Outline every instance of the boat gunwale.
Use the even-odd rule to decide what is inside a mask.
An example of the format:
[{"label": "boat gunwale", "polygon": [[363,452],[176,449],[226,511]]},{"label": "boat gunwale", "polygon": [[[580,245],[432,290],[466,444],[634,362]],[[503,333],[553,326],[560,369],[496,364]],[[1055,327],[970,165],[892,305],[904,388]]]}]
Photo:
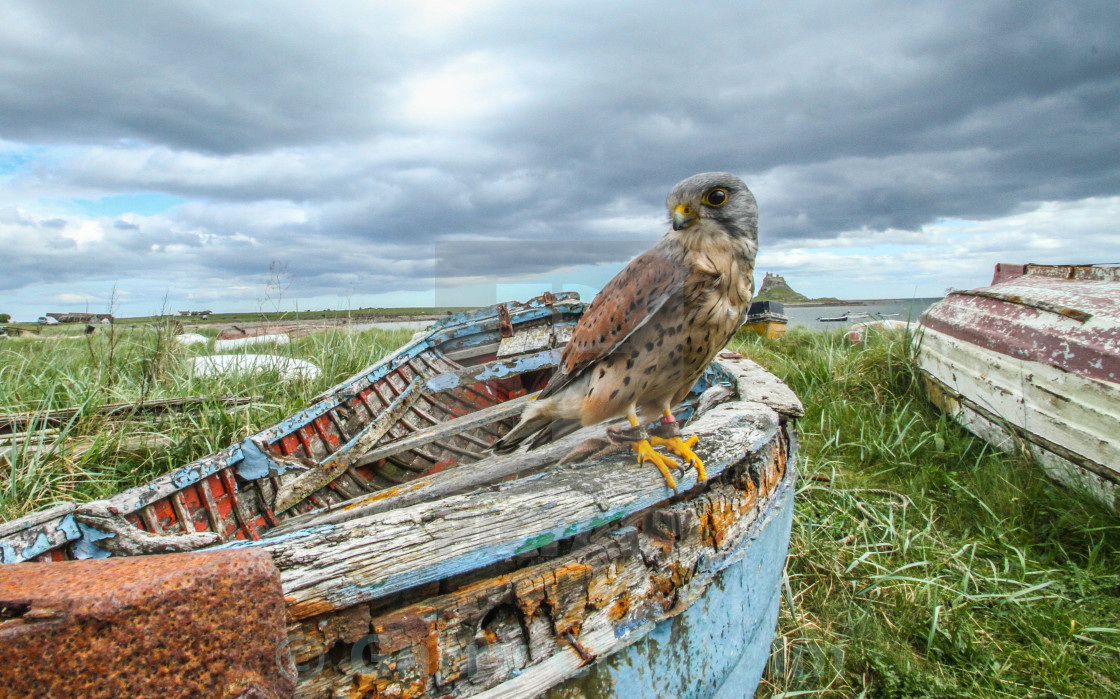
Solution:
[{"label": "boat gunwale", "polygon": [[[300,591],[314,587],[321,592],[296,595],[289,589],[289,614],[296,619],[314,615],[326,599],[334,602],[368,594],[372,600],[451,575],[463,573],[551,542],[571,538],[599,526],[669,502],[703,497],[708,485],[699,483],[695,468],[679,473],[677,490],[669,489],[658,472],[647,464],[636,464],[628,454],[557,465],[554,459],[606,428],[603,423],[583,429],[541,450],[492,457],[495,463],[509,462],[518,474],[519,459],[542,458],[546,465],[510,481],[475,483],[470,490],[451,491],[431,500],[421,489],[422,483],[407,483],[386,497],[373,493],[329,511],[302,516],[288,527],[279,527],[258,541],[239,540],[228,542],[216,548],[265,548],[281,559],[310,560],[309,579],[297,584]],[[719,476],[772,443],[782,431],[788,418],[770,405],[757,402],[736,386],[740,397],[714,407],[697,420],[684,424],[685,435],[705,425],[708,434],[695,449],[704,460],[710,483],[718,482]],[[527,533],[519,526],[518,533],[466,553],[440,550],[434,545],[435,530],[446,516],[467,522],[473,509],[493,507],[499,493],[508,502],[484,520],[487,527],[504,520],[517,521],[521,511],[509,504],[516,499],[554,498],[545,528]],[[415,522],[425,522],[424,539],[417,546],[432,546],[450,561],[427,572],[415,570],[411,564],[394,573],[384,565],[373,566],[371,561],[339,560],[339,570],[329,570],[321,555],[312,553],[318,546],[325,556],[341,547],[352,555],[355,547],[371,548],[366,539],[381,537],[402,546],[400,536]],[[753,382],[758,365],[731,352],[712,363],[732,381]],[[622,492],[606,474],[618,474],[632,480]],[[458,469],[430,476],[431,484],[452,477]],[[372,502],[373,511],[357,510],[356,502]],[[554,505],[561,501],[571,503],[570,514]],[[739,434],[742,442],[729,442],[731,434]],[[350,579],[344,579],[342,569],[354,572]],[[474,463],[471,468],[486,471]]]},{"label": "boat gunwale", "polygon": [[[497,313],[498,306],[507,306],[512,326],[558,316],[578,315],[585,306],[575,292],[566,292],[550,298],[538,297],[527,301],[498,304],[457,314],[440,320],[401,347],[316,396],[304,407],[255,433],[216,451],[177,467],[144,483],[101,499],[124,517],[141,514],[149,506],[193,486],[203,488],[208,479],[229,469],[236,471],[238,478],[248,484],[299,467],[291,459],[278,459],[268,452],[268,445],[311,425],[316,419],[340,407],[359,394],[430,350],[438,353],[441,345],[451,339],[465,335],[498,332]],[[63,502],[0,524],[0,564],[25,562],[83,538],[83,527],[75,520],[74,512],[85,504]],[[245,468],[247,451],[251,457],[267,460],[267,473],[255,474]]]}]

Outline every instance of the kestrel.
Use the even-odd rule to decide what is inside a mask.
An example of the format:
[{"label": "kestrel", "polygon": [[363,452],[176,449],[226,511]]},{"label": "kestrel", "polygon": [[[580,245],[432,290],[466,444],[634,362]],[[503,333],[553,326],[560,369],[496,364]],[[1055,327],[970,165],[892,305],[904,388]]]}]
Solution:
[{"label": "kestrel", "polygon": [[[494,445],[497,453],[511,452],[523,441],[533,436],[530,450],[583,427],[625,414],[631,428],[607,430],[612,441],[629,443],[641,462],[650,461],[659,469],[671,489],[677,485],[668,468],[677,468],[677,462],[653,449],[658,445],[696,465],[700,480],[707,480],[702,461],[691,451],[698,437],[683,440],[670,407],[684,398],[712,360],[742,324],[753,292],[753,268],[757,247],[757,204],[747,186],[735,174],[715,172],[695,175],[674,186],[666,200],[671,227],[654,247],[637,257],[603,288],[583,315],[562,355],[560,368],[512,430]],[[642,426],[657,423],[648,431]]]}]

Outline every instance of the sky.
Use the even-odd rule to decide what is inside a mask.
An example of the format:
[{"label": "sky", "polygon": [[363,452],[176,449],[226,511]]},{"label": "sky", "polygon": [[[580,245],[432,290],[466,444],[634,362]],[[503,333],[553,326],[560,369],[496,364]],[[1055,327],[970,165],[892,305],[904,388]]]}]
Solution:
[{"label": "sky", "polygon": [[569,288],[589,296],[668,229],[664,197],[676,182],[701,171],[728,170],[742,177],[758,199],[760,249],[755,274],[778,273],[803,294],[854,299],[929,296],[988,284],[996,262],[1117,263],[1120,259],[1120,9],[1115,0],[1039,2],[610,2],[518,3],[495,0],[421,0],[409,2],[189,2],[12,2],[0,4],[0,311],[26,321],[50,311],[111,309],[122,316],[186,310],[238,311],[480,304]]}]

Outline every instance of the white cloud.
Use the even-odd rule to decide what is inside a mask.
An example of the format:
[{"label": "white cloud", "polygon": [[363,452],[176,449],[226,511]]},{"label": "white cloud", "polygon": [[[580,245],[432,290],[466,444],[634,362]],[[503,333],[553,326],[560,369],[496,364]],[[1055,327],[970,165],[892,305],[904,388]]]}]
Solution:
[{"label": "white cloud", "polygon": [[796,289],[811,296],[833,296],[844,298],[938,296],[947,288],[972,288],[989,284],[996,263],[1082,264],[1117,263],[1120,244],[1114,225],[1120,218],[1120,196],[1091,198],[1069,202],[1034,202],[1013,215],[980,221],[958,220],[936,222],[915,231],[858,231],[841,233],[834,242],[813,240],[809,246],[788,240],[761,250],[757,269],[783,274]]},{"label": "white cloud", "polygon": [[[309,298],[431,298],[436,272],[503,283],[580,267],[613,268],[665,228],[664,196],[675,181],[702,170],[731,170],[744,176],[760,202],[761,266],[807,275],[816,295],[878,296],[934,293],[985,282],[995,261],[1116,258],[1111,240],[1120,192],[1120,47],[1109,32],[1120,18],[1116,3],[1089,0],[1015,6],[963,2],[852,7],[811,0],[768,6],[582,2],[526,6],[495,0],[423,0],[405,5],[340,2],[233,6],[214,2],[0,5],[0,111],[6,119],[0,155],[0,301],[37,316],[60,293],[99,297],[116,281],[138,308],[166,288],[176,298],[206,298],[212,306],[252,307],[271,260],[290,262],[294,294]],[[446,270],[446,240],[466,243]],[[132,196],[149,208],[122,211]]]}]

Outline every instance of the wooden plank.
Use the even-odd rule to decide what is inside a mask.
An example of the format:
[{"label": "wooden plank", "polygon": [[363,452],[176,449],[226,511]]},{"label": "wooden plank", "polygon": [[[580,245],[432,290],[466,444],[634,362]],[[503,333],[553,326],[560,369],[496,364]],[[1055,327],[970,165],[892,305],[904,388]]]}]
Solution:
[{"label": "wooden plank", "polygon": [[[554,468],[546,472],[473,492],[400,506],[407,497],[397,493],[397,508],[330,525],[322,518],[305,521],[303,529],[239,545],[258,545],[268,549],[282,571],[289,612],[296,619],[377,598],[430,581],[446,578],[592,529],[671,498],[674,494],[653,466],[637,464],[629,453]],[[778,415],[763,405],[736,403],[720,405],[690,425],[688,432],[701,435],[697,451],[712,478],[774,440],[779,425]],[[696,470],[690,469],[678,477],[681,493],[696,485]],[[513,468],[512,460],[532,453],[494,457]],[[572,435],[564,440],[569,448],[577,444]]]},{"label": "wooden plank", "polygon": [[501,358],[534,352],[550,347],[552,338],[551,323],[530,328],[519,330],[510,337],[501,340],[497,356]]},{"label": "wooden plank", "polygon": [[792,417],[803,417],[804,409],[800,400],[790,388],[775,376],[756,363],[732,351],[724,350],[717,355],[717,362],[736,377],[739,400],[764,403],[780,414]]},{"label": "wooden plank", "polygon": [[276,495],[272,508],[275,513],[283,512],[333,481],[350,467],[358,465],[360,455],[384,436],[402,417],[422,395],[422,385],[417,381],[407,387],[393,402],[378,414],[360,433],[322,461],[319,467],[302,474],[283,486]]},{"label": "wooden plank", "polygon": [[531,371],[554,368],[559,365],[560,349],[550,349],[544,351],[509,359],[497,360],[483,364],[439,375],[428,379],[427,388],[428,392],[436,393],[485,381],[508,378]]},{"label": "wooden plank", "polygon": [[[313,513],[289,520],[268,535],[279,535],[306,525],[315,516],[320,524],[333,524],[424,501],[462,492],[506,479],[512,475],[531,473],[564,458],[575,446],[596,435],[601,435],[602,428],[614,422],[586,428],[565,439],[536,450],[495,457],[472,465],[470,469],[458,469],[413,480],[348,503],[344,510],[321,514]],[[788,388],[758,364],[735,353],[724,351],[719,362],[737,381],[736,392],[747,394],[749,400],[764,403],[781,414],[798,415],[802,412],[800,401]],[[499,414],[505,406],[516,406],[518,411],[504,417],[513,417],[520,414],[524,402],[534,396],[526,396],[448,422],[444,425],[459,430],[470,428],[474,419],[488,417],[487,410]],[[370,463],[393,453],[396,444],[408,449],[407,439],[427,440],[439,432],[435,427],[372,451],[361,463]]]},{"label": "wooden plank", "polygon": [[181,492],[175,492],[169,498],[173,509],[179,522],[181,527],[185,533],[192,533],[196,531],[193,525],[193,521],[186,509]]},{"label": "wooden plank", "polygon": [[386,444],[368,452],[356,462],[357,466],[365,465],[399,453],[432,443],[471,428],[519,415],[529,401],[538,394],[534,393],[500,404],[415,432],[410,435]]},{"label": "wooden plank", "polygon": [[[764,664],[778,604],[778,586],[788,544],[795,473],[789,468],[792,446],[777,439],[751,458],[750,472],[778,485],[763,496],[742,465],[733,477],[714,483],[700,494],[647,509],[632,526],[618,526],[593,541],[574,545],[571,553],[511,569],[499,566],[480,569],[480,577],[439,592],[428,587],[409,590],[409,599],[382,605],[361,604],[290,623],[289,636],[300,638],[303,650],[296,661],[311,667],[328,652],[362,661],[330,663],[300,685],[299,696],[478,696],[492,699],[535,696],[595,661],[638,642],[660,622],[679,613],[693,614],[688,627],[674,626],[673,637],[695,653],[721,631],[740,632],[722,642],[737,651],[750,641],[762,651],[756,661]],[[654,669],[637,673],[653,691],[642,695],[659,696],[671,685],[665,675],[693,680],[680,686],[716,686],[740,657],[734,652],[710,655],[707,662],[678,667],[673,663],[640,663]],[[744,572],[713,586],[716,575],[734,565]],[[608,679],[598,685],[627,691],[634,686]],[[590,671],[610,673],[617,663],[600,664]],[[711,592],[704,605],[692,605],[701,595]],[[696,614],[713,618],[707,625]]]}]

